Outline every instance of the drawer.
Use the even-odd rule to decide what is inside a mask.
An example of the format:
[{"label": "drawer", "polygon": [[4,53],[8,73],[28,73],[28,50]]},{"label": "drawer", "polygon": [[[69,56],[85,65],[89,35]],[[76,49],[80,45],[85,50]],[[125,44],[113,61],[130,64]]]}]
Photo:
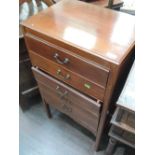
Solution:
[{"label": "drawer", "polygon": [[29,52],[29,53],[33,66],[37,66],[41,69],[53,76],[62,81],[72,86],[82,92],[90,96],[100,100],[103,100],[104,96],[105,88],[101,87],[98,85],[97,85],[91,81],[90,81],[82,76],[80,76],[80,75],[70,71],[70,70],[62,68],[61,65],[59,65],[56,63],[42,56],[41,56],[34,52],[30,51]]},{"label": "drawer", "polygon": [[109,135],[111,137],[112,137],[117,140],[125,144],[134,148],[135,146],[135,134],[133,133],[127,132],[129,131],[124,130],[121,128],[114,125],[113,124],[110,130]]},{"label": "drawer", "polygon": [[107,81],[109,73],[109,70],[100,66],[95,63],[90,62],[89,60],[85,60],[85,59],[70,52],[55,45],[49,43],[40,39],[34,39],[32,36],[28,35],[27,34],[26,38],[28,46],[29,49],[48,59],[49,60],[54,62],[58,64],[62,67],[66,68],[85,77],[91,81],[92,81],[98,85],[105,88],[106,86]]},{"label": "drawer", "polygon": [[33,72],[38,83],[39,88],[42,95],[46,102],[54,107],[60,111],[71,117],[72,119],[76,121],[89,130],[93,133],[96,134],[99,120],[100,112],[101,105],[98,103],[82,94],[71,88],[58,81],[45,73],[33,67],[32,68]]},{"label": "drawer", "polygon": [[116,109],[111,121],[112,124],[125,130],[132,133],[135,133],[135,113],[127,110],[128,109],[124,109],[120,107],[116,107],[118,108]]}]

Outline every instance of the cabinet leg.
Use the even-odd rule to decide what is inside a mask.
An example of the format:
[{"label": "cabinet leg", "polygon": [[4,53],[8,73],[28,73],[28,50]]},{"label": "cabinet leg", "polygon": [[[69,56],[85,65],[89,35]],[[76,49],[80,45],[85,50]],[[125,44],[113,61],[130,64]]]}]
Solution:
[{"label": "cabinet leg", "polygon": [[117,141],[118,140],[116,140],[112,138],[110,138],[109,141],[108,145],[105,152],[105,155],[112,155],[114,151]]},{"label": "cabinet leg", "polygon": [[45,102],[47,101],[43,100],[43,105],[44,103],[45,108],[48,118],[52,118],[52,115],[50,109],[49,104]]},{"label": "cabinet leg", "polygon": [[95,151],[98,151],[100,146],[100,143],[102,138],[102,134],[105,127],[105,123],[107,115],[107,112],[108,106],[105,106],[103,109],[102,113],[101,114],[101,119],[99,125],[98,131],[96,137],[95,146],[94,147]]}]

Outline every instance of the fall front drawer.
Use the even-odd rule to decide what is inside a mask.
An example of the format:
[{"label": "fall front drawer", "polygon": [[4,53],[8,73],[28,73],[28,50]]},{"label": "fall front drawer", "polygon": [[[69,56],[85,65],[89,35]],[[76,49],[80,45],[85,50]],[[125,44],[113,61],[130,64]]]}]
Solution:
[{"label": "fall front drawer", "polygon": [[70,85],[75,88],[84,93],[90,96],[92,96],[97,99],[103,100],[105,88],[99,86],[80,75],[70,71],[70,70],[62,68],[61,65],[59,65],[40,55],[30,50],[29,49],[29,53],[33,66],[36,66],[43,70],[49,74]]},{"label": "fall front drawer", "polygon": [[91,62],[90,60],[85,59],[74,53],[58,46],[48,42],[44,40],[32,35],[32,34],[27,33],[25,39],[26,37],[27,44],[29,48],[29,49],[46,58],[49,60],[61,65],[61,67],[66,68],[85,77],[89,80],[95,83],[100,86],[105,88],[106,86],[109,73],[109,70],[102,66]]},{"label": "fall front drawer", "polygon": [[38,83],[40,91],[46,102],[54,107],[60,111],[66,114],[89,130],[94,134],[96,135],[97,131],[100,113],[100,107],[101,107],[100,103],[97,102],[87,97],[73,89],[67,86],[48,75],[40,70],[35,68],[36,67],[32,67],[33,72]]}]

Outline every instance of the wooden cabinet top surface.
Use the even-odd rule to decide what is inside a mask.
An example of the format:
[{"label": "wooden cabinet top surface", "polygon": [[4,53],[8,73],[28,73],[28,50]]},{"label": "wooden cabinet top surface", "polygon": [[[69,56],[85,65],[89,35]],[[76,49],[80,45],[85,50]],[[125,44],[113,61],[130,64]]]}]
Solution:
[{"label": "wooden cabinet top surface", "polygon": [[30,29],[38,32],[50,38],[53,38],[61,42],[67,43],[69,45],[80,49],[91,54],[109,61],[116,64],[120,64],[133,47],[135,43],[134,34],[134,17],[130,15],[123,13],[100,7],[94,5],[79,1],[69,0],[64,0],[60,2],[30,18],[21,24]]}]

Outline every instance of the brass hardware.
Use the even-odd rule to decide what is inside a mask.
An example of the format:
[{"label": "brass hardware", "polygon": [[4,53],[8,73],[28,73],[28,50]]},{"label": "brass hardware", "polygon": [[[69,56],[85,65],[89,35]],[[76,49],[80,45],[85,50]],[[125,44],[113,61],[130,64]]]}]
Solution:
[{"label": "brass hardware", "polygon": [[69,79],[71,77],[69,76],[71,75],[67,74],[65,79]]},{"label": "brass hardware", "polygon": [[62,72],[61,71],[59,68],[57,71],[57,75],[58,75]]},{"label": "brass hardware", "polygon": [[87,83],[85,83],[84,86],[85,87],[88,89],[92,88],[91,87],[91,85]]},{"label": "brass hardware", "polygon": [[57,75],[59,75],[59,77],[60,77],[65,80],[71,79],[70,78],[70,74],[68,74],[65,76],[62,75],[61,70],[62,69],[58,69],[57,71]]},{"label": "brass hardware", "polygon": [[68,60],[70,59],[66,58],[62,61],[59,57],[59,54],[57,53],[55,53],[53,57],[56,59],[57,63],[62,64],[66,64],[70,61]]},{"label": "brass hardware", "polygon": [[68,93],[68,91],[65,91],[63,94],[60,90],[60,88],[61,87],[57,86],[56,89],[57,94],[59,95],[61,99],[64,99]]}]

